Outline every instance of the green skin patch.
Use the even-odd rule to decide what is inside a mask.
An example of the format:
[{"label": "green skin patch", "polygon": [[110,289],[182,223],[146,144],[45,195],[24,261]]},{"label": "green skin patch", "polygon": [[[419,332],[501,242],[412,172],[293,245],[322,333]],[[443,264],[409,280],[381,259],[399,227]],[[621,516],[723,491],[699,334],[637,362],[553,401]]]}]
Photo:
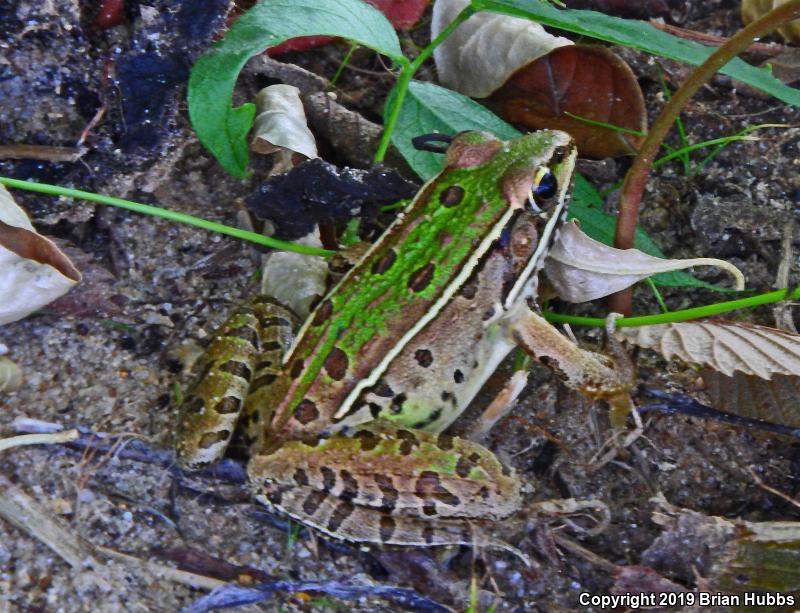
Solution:
[{"label": "green skin patch", "polygon": [[[535,170],[548,163],[558,145],[566,144],[562,133],[539,132],[505,144],[474,132],[455,141],[450,150],[461,151],[461,159],[448,154],[449,167],[423,187],[409,207],[311,315],[286,361],[285,374],[276,382],[272,398],[279,399],[270,437],[275,441],[314,437],[336,418],[344,416],[354,400],[354,390],[373,384],[417,329],[434,318],[465,281],[500,234],[513,213],[524,205]],[[331,362],[335,362],[337,378],[332,376]],[[480,164],[465,167],[471,160]],[[296,413],[302,402],[304,410]]]}]

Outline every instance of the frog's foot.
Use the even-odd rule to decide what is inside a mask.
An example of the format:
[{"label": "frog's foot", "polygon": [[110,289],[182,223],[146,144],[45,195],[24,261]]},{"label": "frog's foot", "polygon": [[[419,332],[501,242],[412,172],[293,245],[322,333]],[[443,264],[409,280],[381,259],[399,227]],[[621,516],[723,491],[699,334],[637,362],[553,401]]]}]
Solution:
[{"label": "frog's foot", "polygon": [[193,469],[202,467],[219,460],[229,445],[246,398],[274,379],[283,352],[291,342],[294,316],[287,309],[265,297],[259,296],[243,305],[216,331],[208,348],[197,365],[197,379],[180,407],[175,442],[176,459],[179,465]]},{"label": "frog's foot", "polygon": [[582,537],[592,537],[603,533],[611,523],[611,513],[607,504],[600,500],[594,499],[576,499],[570,498],[542,501],[531,505],[531,511],[540,518],[550,523],[556,521]]},{"label": "frog's foot", "polygon": [[519,483],[510,469],[505,468],[495,456],[481,445],[448,435],[401,429],[383,422],[361,427],[352,438],[336,436],[309,444],[296,441],[285,443],[272,453],[254,456],[247,467],[251,485],[258,500],[330,536],[351,541],[392,545],[434,546],[459,544],[510,548],[482,535],[481,527],[489,521],[504,518],[520,507]]},{"label": "frog's foot", "polygon": [[633,368],[624,351],[616,355],[614,360],[595,352],[584,350],[559,332],[542,317],[522,304],[506,314],[506,329],[511,339],[525,351],[550,368],[570,387],[592,398],[608,400],[612,410],[612,423],[616,429],[622,426],[633,405],[629,395],[634,385]]}]

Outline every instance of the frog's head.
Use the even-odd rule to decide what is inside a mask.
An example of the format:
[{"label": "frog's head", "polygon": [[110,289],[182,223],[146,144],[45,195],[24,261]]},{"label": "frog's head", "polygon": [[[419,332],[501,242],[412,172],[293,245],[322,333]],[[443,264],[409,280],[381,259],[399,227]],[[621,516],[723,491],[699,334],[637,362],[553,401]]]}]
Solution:
[{"label": "frog's head", "polygon": [[558,233],[558,229],[566,217],[576,158],[575,144],[569,135],[560,131],[542,130],[508,141],[502,141],[485,132],[464,132],[453,137],[446,152],[445,169],[468,169],[472,175],[486,181],[499,182],[500,192],[510,208],[524,210],[535,219],[535,247],[504,302],[507,309],[515,302],[535,295],[536,287],[535,277]]}]

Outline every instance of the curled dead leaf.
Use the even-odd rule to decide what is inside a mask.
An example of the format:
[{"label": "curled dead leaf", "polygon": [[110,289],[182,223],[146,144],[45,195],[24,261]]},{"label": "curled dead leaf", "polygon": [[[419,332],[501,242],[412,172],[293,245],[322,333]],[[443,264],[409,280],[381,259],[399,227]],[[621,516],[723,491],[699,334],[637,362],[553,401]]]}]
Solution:
[{"label": "curled dead leaf", "polygon": [[21,319],[64,294],[81,279],[80,273],[71,262],[52,241],[36,233],[22,209],[16,205],[10,193],[0,184],[0,296],[4,297],[0,305],[0,325]]},{"label": "curled dead leaf", "polygon": [[22,373],[20,367],[14,362],[4,356],[0,356],[0,393],[9,393],[19,388],[22,382]]},{"label": "curled dead leaf", "polygon": [[734,277],[737,289],[744,288],[744,277],[736,267],[725,261],[711,258],[663,259],[648,255],[636,249],[619,250],[591,238],[582,231],[574,220],[564,225],[544,264],[544,269],[549,280],[560,298],[570,302],[585,302],[609,295],[626,288],[654,274],[704,265],[716,266],[724,269]]},{"label": "curled dead leaf", "polygon": [[[761,17],[776,7],[786,4],[789,0],[742,0],[741,9],[742,20],[746,25]],[[776,29],[787,42],[796,43],[800,42],[800,19],[796,19]]]},{"label": "curled dead leaf", "polygon": [[800,376],[800,336],[764,326],[720,320],[701,320],[619,329],[616,335],[638,346],[656,350],[668,359],[677,357],[686,362],[707,366],[727,376],[732,376],[737,372],[769,380],[775,375]]},{"label": "curled dead leaf", "polygon": [[635,76],[628,65],[608,48],[595,45],[573,45],[556,49],[547,55],[521,68],[500,88],[487,101],[496,113],[508,121],[531,130],[546,128],[565,130],[572,135],[582,156],[600,158],[630,154],[636,151],[644,137],[581,121],[581,118],[613,125],[628,131],[643,132],[647,131],[647,118],[643,95]]},{"label": "curled dead leaf", "polygon": [[[519,18],[482,12],[472,16],[458,27],[433,53],[440,82],[447,87],[472,97],[484,98],[499,88],[520,68],[559,47],[573,44],[569,39],[548,34],[538,23]],[[432,37],[436,37],[458,14],[468,4],[470,0],[436,0],[433,9],[431,28]]]},{"label": "curled dead leaf", "polygon": [[284,150],[299,153],[308,158],[317,158],[316,140],[308,127],[299,89],[290,85],[278,84],[261,89],[256,96],[257,114],[254,121],[251,150],[263,154],[269,154]]}]

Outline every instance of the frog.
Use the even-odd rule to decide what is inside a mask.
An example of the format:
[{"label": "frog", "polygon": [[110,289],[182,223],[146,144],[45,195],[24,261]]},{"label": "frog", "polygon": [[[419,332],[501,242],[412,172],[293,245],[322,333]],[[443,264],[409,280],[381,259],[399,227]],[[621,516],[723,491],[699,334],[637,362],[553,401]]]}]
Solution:
[{"label": "frog", "polygon": [[[310,313],[300,328],[292,309],[264,295],[255,297],[221,326],[201,363],[201,375],[180,410],[175,450],[179,466],[195,469],[219,460],[238,426],[250,454],[247,470],[250,489],[258,502],[330,537],[365,544],[427,546],[475,543],[476,532],[517,512],[521,505],[521,482],[514,472],[484,445],[445,432],[464,411],[505,358],[517,347],[536,357],[544,346],[571,342],[542,319],[537,302],[539,272],[567,214],[577,151],[571,136],[561,131],[541,130],[505,142],[485,132],[467,132],[454,136],[446,151],[442,170],[423,185],[415,197]],[[600,358],[578,373],[561,373],[572,386],[597,396],[616,394],[624,386],[608,361]]]}]

